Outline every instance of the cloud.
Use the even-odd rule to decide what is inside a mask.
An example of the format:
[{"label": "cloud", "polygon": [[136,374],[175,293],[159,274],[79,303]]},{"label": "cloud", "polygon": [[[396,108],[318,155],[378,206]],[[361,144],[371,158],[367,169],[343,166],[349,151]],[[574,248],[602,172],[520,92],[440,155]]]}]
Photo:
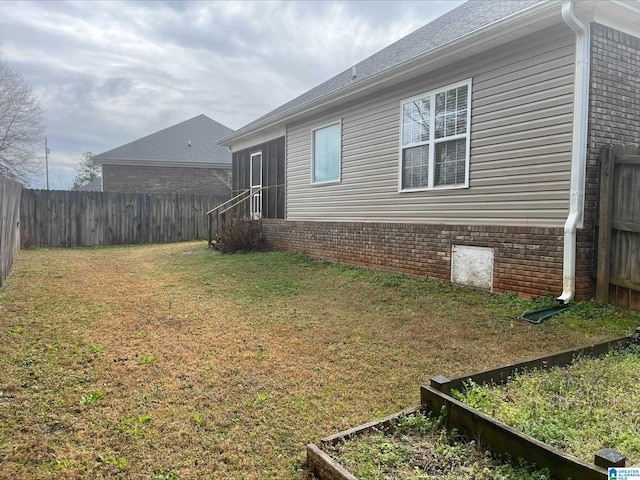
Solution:
[{"label": "cloud", "polygon": [[202,113],[232,128],[239,128],[363,59],[462,2],[363,1],[353,2],[317,1],[293,2],[286,1],[232,2],[215,1],[131,2],[0,1],[0,56],[32,86],[46,112],[47,133],[54,163],[74,167],[84,151],[100,153]]}]

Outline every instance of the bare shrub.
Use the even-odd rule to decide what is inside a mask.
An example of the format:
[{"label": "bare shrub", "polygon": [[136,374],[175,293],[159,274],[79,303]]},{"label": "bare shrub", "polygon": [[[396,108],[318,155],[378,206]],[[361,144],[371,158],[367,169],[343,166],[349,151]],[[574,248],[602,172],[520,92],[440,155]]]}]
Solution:
[{"label": "bare shrub", "polygon": [[215,248],[223,253],[232,254],[238,252],[242,252],[259,251],[265,249],[265,243],[261,220],[252,220],[236,217],[231,217],[222,223],[219,232]]}]

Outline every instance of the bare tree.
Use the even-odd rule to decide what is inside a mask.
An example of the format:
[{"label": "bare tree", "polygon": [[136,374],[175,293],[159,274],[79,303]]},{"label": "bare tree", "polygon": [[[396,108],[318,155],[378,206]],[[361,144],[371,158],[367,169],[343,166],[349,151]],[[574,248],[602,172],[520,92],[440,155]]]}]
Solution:
[{"label": "bare tree", "polygon": [[37,170],[41,168],[42,161],[35,156],[36,149],[41,145],[44,128],[42,122],[43,112],[39,105],[38,101],[31,89],[20,74],[13,71],[0,59],[0,175],[7,177],[27,185]]}]

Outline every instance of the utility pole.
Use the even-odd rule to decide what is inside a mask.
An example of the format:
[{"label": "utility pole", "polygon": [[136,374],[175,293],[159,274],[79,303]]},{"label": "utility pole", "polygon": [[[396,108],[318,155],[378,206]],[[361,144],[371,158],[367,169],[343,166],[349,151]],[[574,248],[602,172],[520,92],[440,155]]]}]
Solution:
[{"label": "utility pole", "polygon": [[49,150],[47,144],[47,138],[45,135],[45,159],[46,179],[46,189],[49,190],[49,179],[48,162],[48,158]]}]

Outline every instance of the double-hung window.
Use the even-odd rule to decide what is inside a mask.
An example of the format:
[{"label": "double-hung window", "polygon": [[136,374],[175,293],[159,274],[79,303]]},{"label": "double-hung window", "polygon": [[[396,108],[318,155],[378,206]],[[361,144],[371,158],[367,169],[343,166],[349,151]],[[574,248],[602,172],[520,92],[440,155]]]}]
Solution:
[{"label": "double-hung window", "polygon": [[341,165],[341,121],[333,124],[314,130],[312,134],[313,147],[312,148],[312,184],[336,182],[340,182]]},{"label": "double-hung window", "polygon": [[469,146],[469,130],[471,103],[471,79],[467,81],[423,94],[402,102],[401,121],[400,174],[400,191],[450,187],[468,187]]}]

